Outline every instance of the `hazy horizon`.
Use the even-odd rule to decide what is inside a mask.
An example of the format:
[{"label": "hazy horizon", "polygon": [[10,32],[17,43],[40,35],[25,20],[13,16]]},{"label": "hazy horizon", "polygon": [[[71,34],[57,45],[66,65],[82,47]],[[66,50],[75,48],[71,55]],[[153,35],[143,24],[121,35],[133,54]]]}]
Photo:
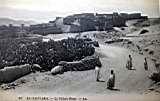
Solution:
[{"label": "hazy horizon", "polygon": [[133,1],[125,0],[33,0],[0,0],[0,16],[1,18],[4,17],[19,20],[32,20],[38,22],[38,23],[43,22],[47,22],[50,20],[54,20],[56,16],[60,16],[63,17],[71,14],[84,13],[103,13],[122,12],[131,13],[138,12],[146,15],[150,17],[159,17],[159,0],[131,0]]}]

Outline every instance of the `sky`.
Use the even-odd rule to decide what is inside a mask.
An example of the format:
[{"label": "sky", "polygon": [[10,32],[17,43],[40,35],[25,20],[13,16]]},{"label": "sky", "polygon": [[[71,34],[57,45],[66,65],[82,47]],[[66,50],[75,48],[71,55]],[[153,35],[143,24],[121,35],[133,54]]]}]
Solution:
[{"label": "sky", "polygon": [[102,13],[121,12],[129,12],[127,13],[139,12],[143,14],[147,15],[150,17],[159,17],[159,9],[160,11],[159,4],[159,0],[0,0],[0,17],[4,17],[13,18],[19,20],[32,20],[40,22],[46,22],[50,20],[55,20],[53,19],[57,16],[66,16],[70,14],[87,12],[96,13]]}]

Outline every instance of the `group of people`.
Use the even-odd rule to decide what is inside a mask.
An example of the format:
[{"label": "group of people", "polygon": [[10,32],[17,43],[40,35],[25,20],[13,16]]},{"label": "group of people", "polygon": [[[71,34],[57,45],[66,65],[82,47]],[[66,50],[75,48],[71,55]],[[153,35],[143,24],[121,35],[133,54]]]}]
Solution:
[{"label": "group of people", "polygon": [[[135,69],[132,64],[132,59],[131,55],[127,56],[129,57],[127,61],[126,68],[129,70],[135,70]],[[145,56],[144,61],[144,68],[147,72],[148,69],[148,66],[147,59]]]},{"label": "group of people", "polygon": [[[110,75],[108,80],[107,83],[107,89],[113,90],[115,85],[115,73],[113,69],[110,70]],[[97,82],[101,82],[100,77],[100,67],[95,67],[96,79]]]},{"label": "group of people", "polygon": [[[114,89],[115,85],[115,73],[114,69],[111,69],[110,71],[110,75],[108,80],[107,83],[107,89],[114,90],[115,88]],[[128,70],[133,70],[134,69],[132,63],[132,57],[133,56],[129,55],[127,60],[126,67]],[[95,67],[96,79],[97,82],[100,82],[100,67]],[[147,58],[144,58],[144,69],[147,70],[148,70],[148,67]]]}]

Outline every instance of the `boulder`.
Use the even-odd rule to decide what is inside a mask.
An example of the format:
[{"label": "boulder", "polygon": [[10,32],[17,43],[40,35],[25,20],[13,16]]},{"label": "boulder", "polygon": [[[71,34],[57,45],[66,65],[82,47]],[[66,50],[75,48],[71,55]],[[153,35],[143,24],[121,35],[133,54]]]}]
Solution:
[{"label": "boulder", "polygon": [[37,64],[33,64],[32,67],[32,71],[41,71],[42,69],[42,67],[41,66]]},{"label": "boulder", "polygon": [[64,73],[63,66],[58,66],[60,65],[56,66],[52,69],[51,70],[51,74],[54,75],[59,74],[63,74]]}]

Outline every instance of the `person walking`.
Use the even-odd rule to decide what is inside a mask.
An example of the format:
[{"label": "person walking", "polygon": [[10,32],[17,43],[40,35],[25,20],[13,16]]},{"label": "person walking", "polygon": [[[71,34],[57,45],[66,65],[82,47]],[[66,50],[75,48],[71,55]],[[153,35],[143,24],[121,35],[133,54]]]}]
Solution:
[{"label": "person walking", "polygon": [[100,80],[100,67],[96,66],[95,68],[96,80],[98,83]]},{"label": "person walking", "polygon": [[110,74],[107,84],[107,89],[113,90],[115,86],[115,74],[113,69],[112,68]]},{"label": "person walking", "polygon": [[144,59],[144,68],[147,72],[148,68],[148,65],[146,57]]},{"label": "person walking", "polygon": [[132,58],[130,54],[129,53],[129,57],[127,61],[126,67],[128,70],[132,70]]}]

